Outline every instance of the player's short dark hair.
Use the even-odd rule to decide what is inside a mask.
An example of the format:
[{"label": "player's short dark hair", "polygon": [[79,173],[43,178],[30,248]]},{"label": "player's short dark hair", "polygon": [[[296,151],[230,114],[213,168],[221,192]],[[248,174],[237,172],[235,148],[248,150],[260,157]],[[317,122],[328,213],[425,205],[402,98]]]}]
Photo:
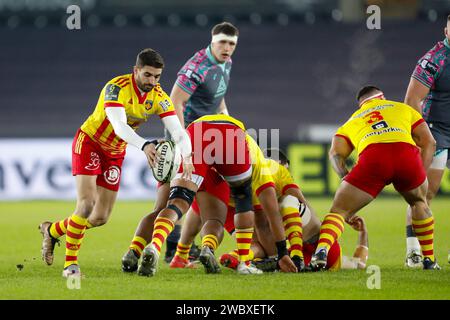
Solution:
[{"label": "player's short dark hair", "polygon": [[450,21],[450,13],[447,17],[447,21]]},{"label": "player's short dark hair", "polygon": [[277,148],[267,148],[269,149],[265,149],[265,156],[269,158],[278,161],[283,165],[290,165],[290,161],[285,153],[281,150]]},{"label": "player's short dark hair", "polygon": [[214,26],[211,31],[212,35],[216,35],[217,34],[222,33],[229,36],[239,36],[239,30],[232,24],[228,22],[223,22]]},{"label": "player's short dark hair", "polygon": [[361,98],[364,98],[369,96],[373,94],[377,91],[381,91],[379,92],[383,91],[377,87],[372,85],[367,85],[369,86],[365,86],[360,89],[357,94],[356,99],[359,102]]},{"label": "player's short dark hair", "polygon": [[144,67],[145,66],[150,66],[156,68],[164,68],[164,61],[161,55],[156,51],[150,48],[146,48],[141,51],[138,55],[136,61],[136,66],[140,68]]}]

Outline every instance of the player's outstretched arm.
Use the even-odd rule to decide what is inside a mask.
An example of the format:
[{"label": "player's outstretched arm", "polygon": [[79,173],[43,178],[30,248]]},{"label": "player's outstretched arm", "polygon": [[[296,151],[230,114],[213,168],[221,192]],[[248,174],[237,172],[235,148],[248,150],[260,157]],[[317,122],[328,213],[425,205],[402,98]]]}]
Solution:
[{"label": "player's outstretched arm", "polygon": [[343,269],[365,269],[368,257],[368,252],[369,248],[368,241],[368,233],[366,227],[365,222],[362,217],[357,216],[353,216],[347,223],[355,230],[359,233],[357,246],[354,252],[353,257],[349,259],[349,258],[344,256],[342,266]]},{"label": "player's outstretched arm", "polygon": [[186,131],[182,126],[178,118],[174,115],[170,115],[163,118],[162,119],[163,124],[169,132],[172,138],[175,143],[180,149],[183,160],[183,178],[188,180],[192,178],[191,177],[193,171],[192,156],[192,147],[191,142],[189,136]]},{"label": "player's outstretched arm", "polygon": [[144,151],[147,157],[150,167],[154,167],[156,162],[156,148],[155,150],[156,141],[148,141],[143,138],[136,133],[127,123],[127,118],[126,113],[124,108],[120,107],[109,107],[105,109],[107,117],[111,124],[113,128],[115,133],[122,139],[126,142]]},{"label": "player's outstretched arm", "polygon": [[350,155],[353,150],[353,146],[350,145],[346,139],[340,136],[334,136],[333,138],[331,147],[329,153],[329,158],[333,168],[340,178],[343,178],[349,172],[346,166],[345,161]]},{"label": "player's outstretched arm", "polygon": [[426,97],[428,94],[430,90],[430,88],[426,86],[416,79],[415,78],[411,78],[409,83],[404,101],[404,102],[412,107],[420,113],[422,113],[422,102]]}]

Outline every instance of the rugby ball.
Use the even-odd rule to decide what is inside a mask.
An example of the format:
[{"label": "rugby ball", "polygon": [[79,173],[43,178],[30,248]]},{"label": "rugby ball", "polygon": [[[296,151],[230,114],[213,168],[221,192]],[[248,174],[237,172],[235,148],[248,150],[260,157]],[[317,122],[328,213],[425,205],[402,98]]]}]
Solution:
[{"label": "rugby ball", "polygon": [[163,183],[168,182],[173,179],[178,171],[181,164],[181,154],[179,148],[171,141],[164,141],[156,144],[156,149],[158,160],[156,166],[152,170],[153,175],[157,181]]}]

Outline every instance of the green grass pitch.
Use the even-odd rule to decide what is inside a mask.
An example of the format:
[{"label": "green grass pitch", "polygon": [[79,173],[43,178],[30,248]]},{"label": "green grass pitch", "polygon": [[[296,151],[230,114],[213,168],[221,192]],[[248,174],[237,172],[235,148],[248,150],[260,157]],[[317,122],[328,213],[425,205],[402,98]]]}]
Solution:
[{"label": "green grass pitch", "polygon": [[[121,257],[126,250],[139,220],[154,205],[150,202],[118,202],[107,225],[87,232],[79,256],[83,277],[80,290],[68,289],[66,281],[61,277],[64,255],[64,245],[56,248],[54,265],[49,267],[44,264],[40,257],[41,236],[37,228],[40,221],[61,219],[69,215],[74,207],[75,202],[63,202],[41,201],[0,203],[0,299],[168,299],[172,300],[249,299],[261,300],[268,299],[278,300],[305,299],[450,299],[450,265],[447,260],[450,244],[450,199],[443,198],[434,200],[432,207],[435,217],[435,252],[442,271],[409,270],[404,267],[405,245],[405,205],[401,199],[380,197],[361,212],[367,223],[370,248],[368,265],[378,265],[381,271],[381,289],[368,289],[367,282],[371,274],[358,270],[301,274],[268,273],[263,275],[241,276],[223,267],[221,275],[206,275],[202,267],[194,270],[172,270],[162,260],[155,278],[140,277],[135,274],[124,274],[120,268]],[[356,232],[347,226],[342,239],[344,255],[352,255],[357,237]],[[310,198],[312,205],[323,217],[331,203],[330,198]],[[217,251],[217,256],[233,248],[233,241],[226,235],[224,241]],[[16,265],[24,265],[20,271]]]}]

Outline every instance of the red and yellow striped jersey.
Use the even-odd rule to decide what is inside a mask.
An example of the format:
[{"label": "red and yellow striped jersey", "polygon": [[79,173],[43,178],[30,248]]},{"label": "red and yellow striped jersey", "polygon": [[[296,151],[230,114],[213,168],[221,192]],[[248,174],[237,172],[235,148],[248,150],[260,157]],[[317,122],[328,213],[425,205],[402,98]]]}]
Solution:
[{"label": "red and yellow striped jersey", "polygon": [[91,139],[100,145],[103,150],[112,155],[122,154],[125,151],[127,143],[116,135],[105,113],[105,108],[110,107],[121,107],[125,108],[128,125],[135,131],[142,123],[147,121],[151,115],[156,114],[163,118],[170,115],[176,115],[174,107],[170,98],[162,89],[158,83],[149,93],[141,94],[136,84],[133,74],[128,74],[116,77],[107,83],[101,92],[96,106],[94,111],[82,125],[81,130],[87,134]]},{"label": "red and yellow striped jersey", "polygon": [[418,125],[424,121],[421,115],[411,107],[403,103],[380,99],[372,99],[362,105],[343,126],[338,129],[335,136],[340,136],[346,139],[356,150],[358,155],[369,145],[375,143],[386,143],[403,142],[416,145],[411,135],[412,130]]}]

